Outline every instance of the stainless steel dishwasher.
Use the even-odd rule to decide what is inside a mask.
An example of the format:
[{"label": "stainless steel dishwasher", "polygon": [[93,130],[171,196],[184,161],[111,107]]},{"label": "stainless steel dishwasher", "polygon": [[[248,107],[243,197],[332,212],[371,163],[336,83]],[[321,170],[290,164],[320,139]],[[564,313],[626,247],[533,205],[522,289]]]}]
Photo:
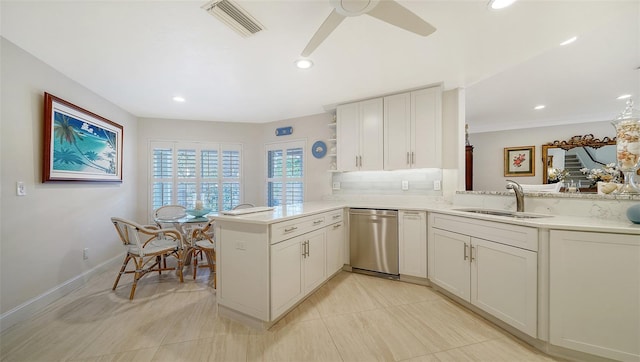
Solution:
[{"label": "stainless steel dishwasher", "polygon": [[353,271],[371,274],[386,274],[381,276],[397,277],[399,273],[398,260],[398,233],[397,210],[360,209],[352,208],[349,212],[350,234],[350,263]]}]

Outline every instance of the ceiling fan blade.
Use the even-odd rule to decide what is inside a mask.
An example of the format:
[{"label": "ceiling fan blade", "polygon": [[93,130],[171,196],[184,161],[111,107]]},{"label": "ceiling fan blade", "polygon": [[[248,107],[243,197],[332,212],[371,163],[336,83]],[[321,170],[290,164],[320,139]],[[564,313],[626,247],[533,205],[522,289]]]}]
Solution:
[{"label": "ceiling fan blade", "polygon": [[400,4],[392,0],[381,0],[373,9],[366,13],[371,16],[388,23],[409,31],[426,37],[436,31],[436,28],[422,19],[414,13],[404,7]]},{"label": "ceiling fan blade", "polygon": [[301,54],[303,57],[307,57],[323,42],[340,23],[344,20],[345,16],[338,13],[334,9],[325,20],[320,27],[313,36]]}]

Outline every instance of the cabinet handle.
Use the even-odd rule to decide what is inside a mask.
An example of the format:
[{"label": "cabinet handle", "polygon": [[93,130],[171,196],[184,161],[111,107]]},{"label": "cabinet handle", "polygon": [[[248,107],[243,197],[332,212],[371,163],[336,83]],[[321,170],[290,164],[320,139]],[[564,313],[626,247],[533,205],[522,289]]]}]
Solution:
[{"label": "cabinet handle", "polygon": [[284,231],[286,233],[296,230],[297,230],[297,227],[295,226],[293,226],[289,228],[285,228]]},{"label": "cabinet handle", "polygon": [[306,241],[303,241],[302,244],[302,257],[305,258],[306,258]]},{"label": "cabinet handle", "polygon": [[[475,247],[473,246],[471,246],[470,251],[470,259],[472,263],[474,260],[474,255],[473,257]],[[477,254],[476,257],[477,259]]]},{"label": "cabinet handle", "polygon": [[464,259],[462,260],[467,260],[468,258],[468,257],[467,253],[468,247],[467,243],[464,243]]},{"label": "cabinet handle", "polygon": [[356,167],[360,166],[358,164],[358,156],[355,156],[355,167]]},{"label": "cabinet handle", "polygon": [[313,225],[317,225],[323,223],[324,220],[317,220],[313,222]]},{"label": "cabinet handle", "polygon": [[406,155],[406,162],[408,166],[410,163],[410,159],[409,152],[407,152]]},{"label": "cabinet handle", "polygon": [[307,240],[306,243],[306,257],[309,257],[310,253],[309,255],[309,240]]},{"label": "cabinet handle", "polygon": [[411,164],[415,164],[415,156],[414,152],[411,152]]},{"label": "cabinet handle", "polygon": [[336,229],[342,226],[342,224],[335,224],[333,227],[333,229]]},{"label": "cabinet handle", "polygon": [[362,156],[358,156],[358,166],[361,167],[362,167]]},{"label": "cabinet handle", "polygon": [[342,216],[340,215],[333,215],[333,218],[334,220],[339,218]]}]

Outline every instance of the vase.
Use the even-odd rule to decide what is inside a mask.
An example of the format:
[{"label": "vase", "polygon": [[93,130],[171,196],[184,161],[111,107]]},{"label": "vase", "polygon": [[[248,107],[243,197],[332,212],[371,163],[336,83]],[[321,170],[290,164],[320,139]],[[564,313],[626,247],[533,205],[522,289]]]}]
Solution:
[{"label": "vase", "polygon": [[640,224],[640,203],[638,204],[633,205],[627,209],[626,214],[628,219],[632,222],[636,224]]},{"label": "vase", "polygon": [[636,185],[634,176],[640,164],[640,117],[637,110],[633,110],[633,101],[629,100],[625,111],[615,120],[612,123],[616,130],[616,159],[619,170],[623,172],[624,178],[624,183],[619,192],[621,194],[635,194],[640,193],[640,185]]}]

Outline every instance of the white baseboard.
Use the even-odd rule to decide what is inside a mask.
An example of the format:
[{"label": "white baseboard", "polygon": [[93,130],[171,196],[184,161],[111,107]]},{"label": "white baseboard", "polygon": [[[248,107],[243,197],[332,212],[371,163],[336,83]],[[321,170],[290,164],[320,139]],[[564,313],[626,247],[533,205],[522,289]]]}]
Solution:
[{"label": "white baseboard", "polygon": [[115,257],[51,289],[42,294],[31,299],[0,315],[0,332],[4,331],[10,327],[31,317],[48,305],[66,295],[76,289],[84,285],[91,276],[101,273],[109,269],[113,269],[115,274],[117,271],[112,264],[119,265],[122,261],[122,254]]}]

